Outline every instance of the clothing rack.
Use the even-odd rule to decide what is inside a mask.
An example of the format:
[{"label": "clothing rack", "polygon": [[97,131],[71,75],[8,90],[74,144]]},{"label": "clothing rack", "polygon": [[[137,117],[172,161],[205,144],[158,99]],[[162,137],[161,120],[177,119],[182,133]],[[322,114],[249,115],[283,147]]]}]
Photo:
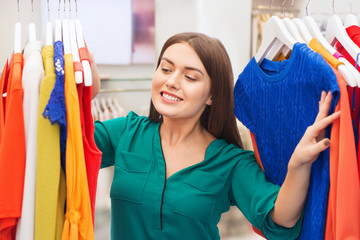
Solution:
[{"label": "clothing rack", "polygon": [[[253,12],[262,11],[260,12],[267,11],[270,13],[270,11],[271,11],[269,6],[267,5],[256,5],[258,6],[253,6],[252,9]],[[298,13],[299,11],[299,10],[294,8],[293,10],[291,7],[284,7],[284,11],[287,12],[294,12]],[[278,11],[276,12],[281,11],[282,13],[283,9],[281,6],[280,6],[273,6],[271,7],[272,11]]]},{"label": "clothing rack", "polygon": [[119,88],[115,89],[100,89],[99,93],[111,93],[128,92],[147,92],[151,90],[150,88],[146,88],[130,89]]}]

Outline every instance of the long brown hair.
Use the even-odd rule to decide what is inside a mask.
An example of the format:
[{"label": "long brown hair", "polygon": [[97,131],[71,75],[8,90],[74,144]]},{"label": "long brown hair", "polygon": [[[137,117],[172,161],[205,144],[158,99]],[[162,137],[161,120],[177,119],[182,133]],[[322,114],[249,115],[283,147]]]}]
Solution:
[{"label": "long brown hair", "polygon": [[[230,60],[225,48],[221,42],[217,38],[212,38],[204,34],[187,32],[174,35],[165,42],[159,56],[156,68],[159,66],[163,55],[167,48],[174,44],[184,42],[192,46],[200,58],[211,80],[211,85],[212,105],[208,105],[205,109],[200,118],[201,123],[203,127],[216,137],[224,139],[229,143],[232,143],[242,148],[244,148],[237,128],[235,116],[233,112],[234,107],[233,92],[234,82],[232,69]],[[157,122],[161,122],[161,116],[155,108],[151,100],[150,107],[149,119]]]}]

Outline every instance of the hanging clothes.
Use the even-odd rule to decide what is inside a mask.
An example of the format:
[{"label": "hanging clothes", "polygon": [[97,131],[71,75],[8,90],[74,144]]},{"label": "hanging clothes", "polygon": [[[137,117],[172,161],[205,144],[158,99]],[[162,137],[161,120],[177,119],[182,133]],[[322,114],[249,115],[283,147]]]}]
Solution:
[{"label": "hanging clothes", "polygon": [[66,178],[67,194],[66,213],[62,236],[61,240],[72,239],[79,239],[90,240],[94,239],[94,229],[92,219],[91,208],[84,155],[80,118],[79,100],[76,88],[72,54],[67,54],[64,56],[65,64],[65,101],[67,109],[67,131],[66,154]]},{"label": "hanging clothes", "polygon": [[66,195],[64,173],[61,168],[60,147],[60,128],[58,124],[52,124],[49,120],[43,117],[43,112],[48,101],[51,93],[55,85],[56,78],[54,62],[54,46],[48,45],[42,49],[42,55],[45,71],[45,77],[42,82],[40,90],[37,129],[37,161],[36,184],[35,224],[35,240],[43,240],[52,239],[59,240],[61,237],[62,227],[64,220],[64,208]]},{"label": "hanging clothes", "polygon": [[[86,87],[83,82],[82,84],[77,84],[78,95],[79,97],[80,113],[84,151],[86,168],[89,190],[93,223],[94,223],[95,219],[95,205],[98,175],[101,163],[101,159],[102,153],[97,147],[95,143],[94,136],[94,122],[92,116],[91,110],[92,92],[92,87],[90,86]],[[86,60],[89,61],[88,53],[86,48],[79,48],[80,61]]]},{"label": "hanging clothes", "polygon": [[22,83],[24,94],[23,101],[24,117],[26,152],[26,163],[24,187],[22,213],[17,226],[16,239],[26,239],[30,240],[34,239],[34,228],[35,206],[35,196],[36,174],[37,150],[37,127],[38,115],[39,93],[41,81],[44,77],[44,68],[41,53],[43,46],[42,42],[37,40],[28,42],[24,50],[24,65],[22,75]]},{"label": "hanging clothes", "polygon": [[[265,59],[260,67],[253,57],[239,77],[234,88],[235,115],[254,135],[263,167],[268,180],[278,185],[282,184],[286,176],[288,162],[294,149],[306,130],[314,121],[318,111],[318,102],[322,91],[331,91],[333,95],[333,103],[329,112],[333,112],[339,96],[339,88],[336,81],[336,77],[331,68],[319,54],[312,51],[305,44],[295,43],[290,58],[281,62],[273,62]],[[329,174],[328,169],[329,151],[325,150],[313,164],[310,180],[309,191],[304,211],[303,227],[299,239],[322,239],[325,229],[326,210],[329,185]]]},{"label": "hanging clothes", "polygon": [[325,239],[360,239],[360,194],[359,175],[357,168],[355,141],[353,133],[351,117],[346,85],[345,81],[335,68],[334,70],[339,83],[341,94],[338,105],[336,107],[336,111],[341,110],[340,118],[334,121],[332,125],[330,152],[330,185],[326,227]]},{"label": "hanging clothes", "polygon": [[[348,88],[349,93],[349,97],[354,128],[355,140],[357,148],[357,153],[358,165],[359,177],[360,175],[360,143],[359,139],[360,131],[359,125],[360,117],[360,87],[352,88]],[[358,59],[354,60],[349,54],[343,46],[337,41],[336,46],[338,51],[351,63],[356,67],[359,72],[360,68],[359,66],[360,62],[360,53],[356,54]],[[346,28],[347,33],[351,39],[356,45],[360,47],[360,26],[353,25]]]},{"label": "hanging clothes", "polygon": [[25,132],[24,125],[23,102],[23,92],[21,78],[22,80],[23,56],[21,53],[15,53],[12,58],[12,60],[7,85],[5,105],[5,117],[4,122],[0,122],[2,131],[0,150],[0,192],[4,193],[0,199],[0,239],[5,240],[11,240],[15,238],[15,233],[17,221],[21,216],[24,184],[25,166],[26,155],[25,148]]},{"label": "hanging clothes", "polygon": [[60,140],[61,160],[61,164],[63,171],[66,171],[65,163],[66,155],[66,150],[67,128],[67,115],[66,110],[64,89],[65,79],[64,62],[64,58],[63,41],[56,41],[54,44],[54,62],[55,66],[56,80],[55,85],[52,91],[48,102],[44,110],[43,115],[44,117],[49,119],[52,124],[58,124],[60,127]]}]

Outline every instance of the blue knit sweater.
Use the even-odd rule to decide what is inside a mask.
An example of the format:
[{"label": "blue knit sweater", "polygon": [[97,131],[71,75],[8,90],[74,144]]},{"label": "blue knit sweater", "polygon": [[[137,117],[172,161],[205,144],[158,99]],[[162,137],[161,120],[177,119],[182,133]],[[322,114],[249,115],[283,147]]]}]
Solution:
[{"label": "blue knit sweater", "polygon": [[[239,76],[235,86],[234,93],[235,107],[234,112],[237,118],[254,134],[260,157],[268,180],[281,186],[286,176],[288,162],[296,146],[302,137],[307,127],[313,124],[318,112],[318,104],[322,90],[331,91],[333,95],[333,101],[329,112],[333,112],[339,98],[340,93],[335,74],[320,54],[313,52],[306,44],[296,43],[293,48],[290,58],[281,62],[276,62],[265,59],[260,67],[253,57]],[[326,219],[326,213],[329,185],[329,151],[325,150],[312,165],[312,169],[309,190],[304,212],[304,217],[302,229],[299,239],[314,240],[323,239]]]}]

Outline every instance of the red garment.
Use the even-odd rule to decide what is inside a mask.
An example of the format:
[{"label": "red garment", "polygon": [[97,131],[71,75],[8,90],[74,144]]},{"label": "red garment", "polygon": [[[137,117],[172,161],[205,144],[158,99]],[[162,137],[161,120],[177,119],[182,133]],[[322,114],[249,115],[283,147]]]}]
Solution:
[{"label": "red garment", "polygon": [[1,109],[5,114],[4,122],[1,123],[2,132],[0,150],[0,191],[1,195],[0,200],[0,240],[6,240],[15,239],[15,233],[17,221],[21,216],[24,183],[25,165],[26,154],[25,147],[25,135],[23,109],[23,92],[21,79],[22,75],[23,61],[23,57],[21,53],[15,53],[13,57],[10,69],[7,87],[7,94],[6,98],[5,109]]},{"label": "red garment", "polygon": [[77,85],[78,94],[79,98],[80,112],[81,123],[83,143],[88,183],[90,199],[92,212],[93,222],[94,224],[95,209],[95,205],[98,175],[100,167],[102,153],[97,147],[95,143],[94,136],[94,124],[92,115],[91,110],[92,90],[92,86],[85,87],[83,83]]},{"label": "red garment", "polygon": [[333,69],[336,74],[341,93],[339,101],[335,111],[341,110],[340,117],[332,123],[330,153],[330,184],[326,226],[325,239],[333,240],[352,239],[360,239],[360,192],[359,173],[357,170],[356,149],[349,104],[346,83],[343,78],[336,69]]}]

